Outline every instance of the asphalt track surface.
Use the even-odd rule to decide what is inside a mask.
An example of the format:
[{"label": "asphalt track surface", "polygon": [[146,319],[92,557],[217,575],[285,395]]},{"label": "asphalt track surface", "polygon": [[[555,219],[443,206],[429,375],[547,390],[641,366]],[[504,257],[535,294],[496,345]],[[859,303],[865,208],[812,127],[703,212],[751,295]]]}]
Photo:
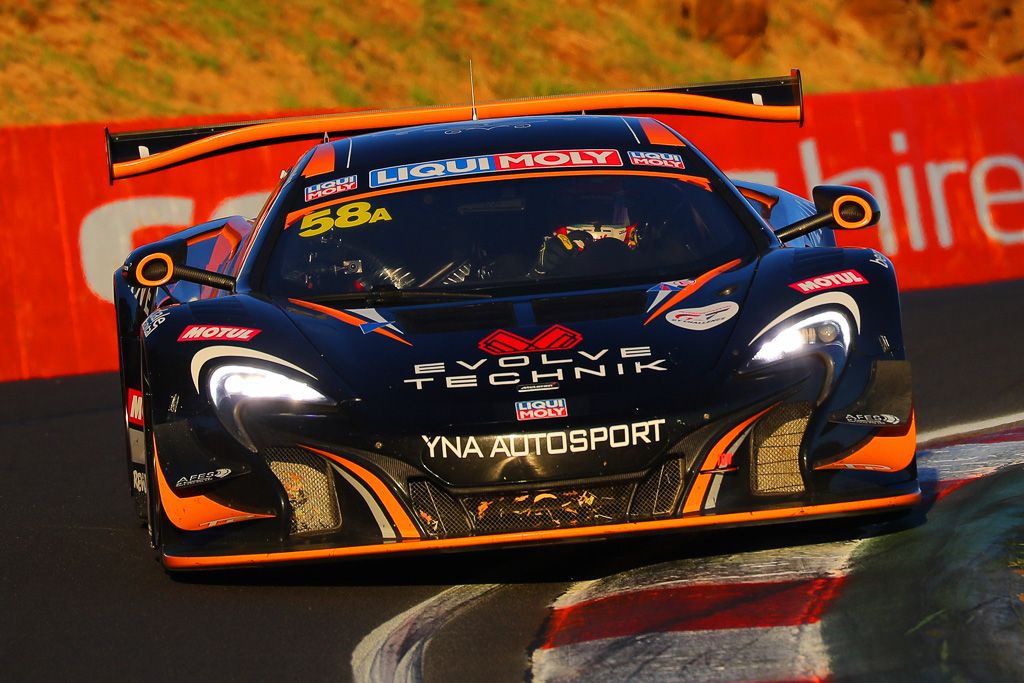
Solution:
[{"label": "asphalt track surface", "polygon": [[[831,525],[807,525],[670,536],[575,546],[242,571],[169,576],[160,567],[134,519],[125,476],[118,381],[114,374],[0,384],[0,670],[6,680],[148,679],[153,680],[347,680],[390,669],[353,669],[353,652],[393,657],[422,671],[424,681],[513,681],[527,678],[553,603],[568,598],[570,586],[598,585],[621,573],[652,574],[679,561],[700,562],[720,556],[750,558],[782,553],[823,541],[841,545],[855,540],[859,530]],[[908,294],[903,297],[904,324],[914,377],[920,432],[1024,411],[1024,361],[1022,357],[1024,281]],[[402,641],[380,639],[381,625],[421,606],[459,599],[462,590],[467,607],[446,609],[444,620],[423,622]],[[418,645],[416,658],[394,650]],[[429,649],[423,646],[422,631],[429,631]]]}]

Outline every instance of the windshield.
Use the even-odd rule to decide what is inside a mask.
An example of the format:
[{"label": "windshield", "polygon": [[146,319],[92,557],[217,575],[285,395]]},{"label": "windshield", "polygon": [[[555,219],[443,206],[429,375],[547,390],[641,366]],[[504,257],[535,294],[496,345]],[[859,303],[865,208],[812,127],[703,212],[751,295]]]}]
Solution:
[{"label": "windshield", "polygon": [[673,279],[702,272],[736,258],[746,258],[754,253],[754,243],[735,214],[706,178],[664,172],[624,171],[611,172],[518,174],[514,177],[472,179],[367,192],[307,205],[299,194],[277,240],[263,287],[270,294],[319,298],[395,290],[491,294],[588,288]]}]

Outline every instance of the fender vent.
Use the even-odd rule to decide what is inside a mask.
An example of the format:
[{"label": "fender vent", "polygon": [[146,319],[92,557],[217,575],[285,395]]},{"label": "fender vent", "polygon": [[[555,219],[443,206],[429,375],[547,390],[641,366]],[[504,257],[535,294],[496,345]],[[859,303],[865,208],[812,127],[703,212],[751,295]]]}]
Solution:
[{"label": "fender vent", "polygon": [[264,456],[270,469],[281,483],[287,495],[291,510],[290,521],[290,531],[291,535],[318,533],[337,529],[341,524],[341,517],[332,474],[327,464],[322,458],[299,449],[282,448],[265,451]]},{"label": "fender vent", "polygon": [[757,496],[772,496],[789,495],[803,492],[805,487],[800,468],[800,448],[810,415],[811,403],[800,402],[780,405],[758,421],[753,428],[751,437],[750,480],[751,492]]},{"label": "fender vent", "polygon": [[637,488],[630,507],[630,519],[645,519],[668,516],[673,512],[684,482],[684,474],[685,460],[681,458],[675,458],[668,461],[645,479]]}]

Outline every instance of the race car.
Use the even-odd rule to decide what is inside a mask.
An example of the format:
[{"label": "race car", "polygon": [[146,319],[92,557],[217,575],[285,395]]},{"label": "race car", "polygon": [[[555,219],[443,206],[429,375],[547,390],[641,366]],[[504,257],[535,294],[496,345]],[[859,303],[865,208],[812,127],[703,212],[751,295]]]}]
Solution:
[{"label": "race car", "polygon": [[165,568],[182,570],[603,539],[617,536],[897,511],[918,503],[913,406],[894,265],[876,250],[837,247],[833,231],[862,229],[878,222],[879,206],[869,193],[853,187],[816,186],[809,201],[776,187],[730,180],[684,136],[650,115],[664,113],[730,117],[741,135],[745,120],[803,122],[799,72],[789,76],[673,89],[554,97],[464,106],[349,114],[107,135],[111,181],[246,147],[302,138],[319,140],[283,177],[256,218],[228,217],[199,225],[134,250],[113,276],[131,492]]}]

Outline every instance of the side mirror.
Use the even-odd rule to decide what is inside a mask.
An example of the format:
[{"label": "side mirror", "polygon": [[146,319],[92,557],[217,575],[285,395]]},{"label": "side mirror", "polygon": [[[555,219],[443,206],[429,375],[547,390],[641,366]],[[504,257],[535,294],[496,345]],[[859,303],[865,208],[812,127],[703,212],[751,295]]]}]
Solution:
[{"label": "side mirror", "polygon": [[844,186],[826,186],[813,187],[812,196],[817,212],[814,216],[803,219],[774,231],[780,241],[785,242],[824,227],[829,227],[850,230],[862,229],[877,224],[880,218],[880,209],[876,200],[871,194],[859,188]]},{"label": "side mirror", "polygon": [[132,253],[121,269],[122,276],[133,287],[158,287],[178,281],[185,281],[229,291],[233,291],[235,284],[233,277],[185,265],[185,255],[187,247],[185,241],[169,241],[165,240],[139,248]]}]

